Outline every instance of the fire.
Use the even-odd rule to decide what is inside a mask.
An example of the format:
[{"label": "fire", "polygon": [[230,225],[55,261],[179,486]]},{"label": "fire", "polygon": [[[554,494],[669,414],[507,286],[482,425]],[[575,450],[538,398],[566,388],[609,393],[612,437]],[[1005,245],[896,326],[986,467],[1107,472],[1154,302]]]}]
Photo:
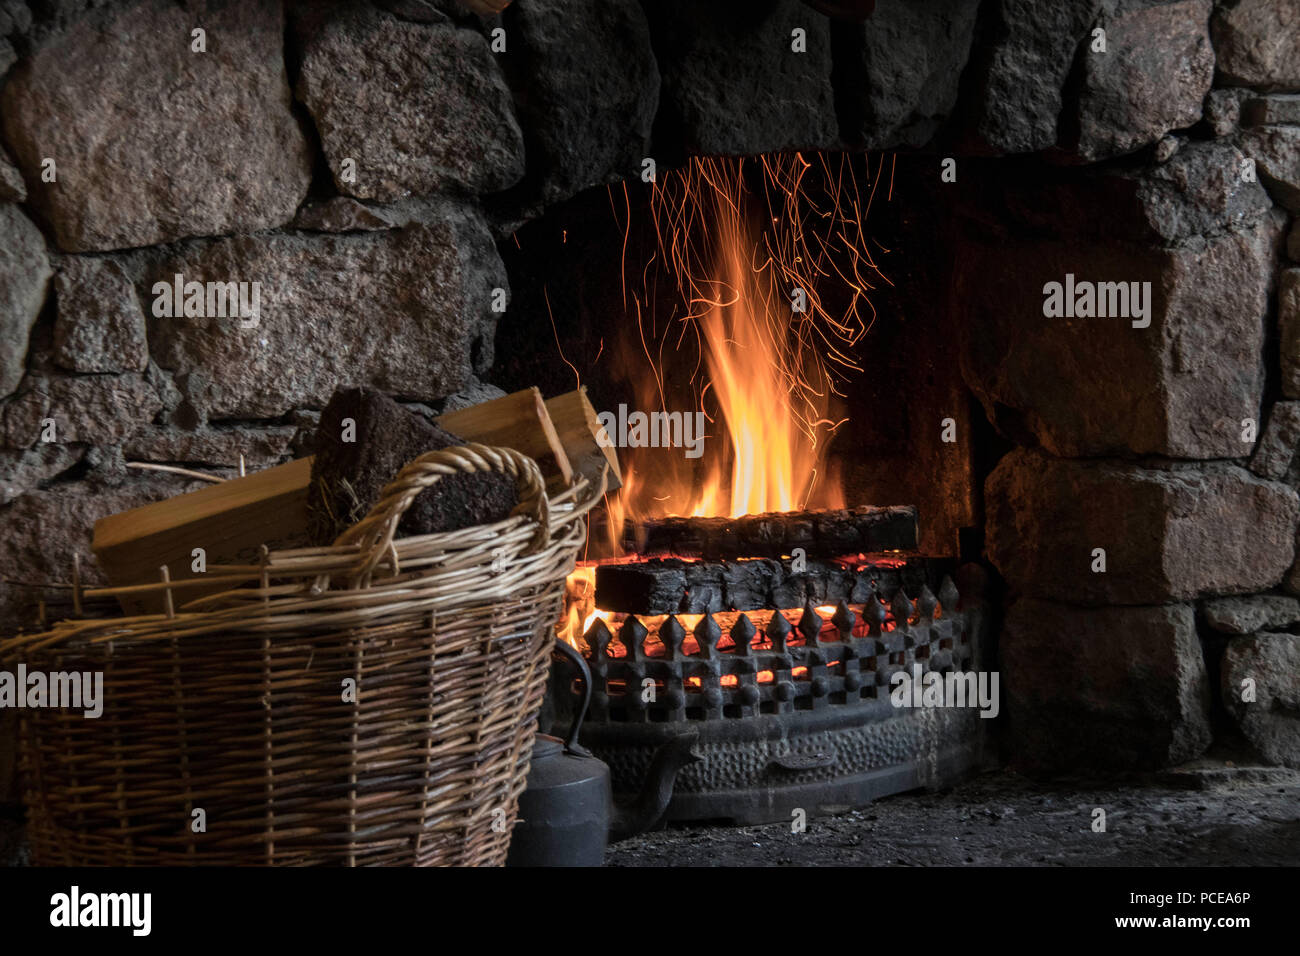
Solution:
[{"label": "fire", "polygon": [[613,536],[625,521],[670,515],[730,516],[801,509],[843,507],[843,496],[828,463],[829,442],[844,420],[835,417],[838,386],[847,375],[862,372],[850,350],[868,331],[873,315],[867,293],[885,279],[867,247],[862,226],[871,199],[864,200],[847,159],[835,170],[827,159],[792,154],[759,159],[697,158],[652,186],[651,209],[660,258],[672,275],[682,312],[670,330],[647,327],[651,289],[628,305],[637,317],[642,368],[647,361],[654,374],[644,375],[636,400],[648,412],[668,408],[669,368],[687,361],[693,398],[711,426],[701,462],[689,462],[676,450],[633,448],[621,450],[624,486],[608,503]]},{"label": "fire", "polygon": [[613,615],[597,610],[595,606],[595,567],[591,565],[579,565],[567,576],[564,603],[564,614],[556,629],[557,635],[575,647],[579,647],[579,640],[599,618],[610,622]]},{"label": "fire", "polygon": [[[643,288],[625,282],[624,303],[638,342],[612,359],[633,382],[639,412],[702,413],[708,424],[702,457],[693,461],[679,448],[624,447],[619,452],[624,486],[607,500],[608,555],[620,556],[624,523],[671,515],[710,517],[845,506],[843,494],[828,454],[832,438],[845,421],[836,415],[841,383],[862,371],[853,353],[875,318],[868,294],[887,280],[867,244],[864,225],[878,185],[892,177],[883,160],[868,183],[859,184],[851,159],[806,158],[798,153],[752,159],[694,158],[682,169],[664,173],[651,188],[650,211],[657,242],[656,267],[669,273],[675,310],[665,327],[648,263],[639,269]],[[576,646],[598,618],[616,627],[620,616],[596,610],[594,567],[580,567],[570,579],[559,635]],[[696,639],[687,636],[683,649],[691,654]],[[682,616],[688,635],[697,623]]]}]

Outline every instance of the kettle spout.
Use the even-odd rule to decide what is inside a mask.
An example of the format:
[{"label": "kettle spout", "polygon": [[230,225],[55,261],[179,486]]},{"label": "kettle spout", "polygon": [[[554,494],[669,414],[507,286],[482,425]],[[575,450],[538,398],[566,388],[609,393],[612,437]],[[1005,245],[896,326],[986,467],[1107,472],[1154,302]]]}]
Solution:
[{"label": "kettle spout", "polygon": [[692,749],[698,741],[698,733],[687,733],[679,736],[663,744],[656,752],[649,767],[646,780],[639,795],[630,802],[616,805],[610,831],[610,842],[625,839],[652,827],[663,817],[671,798],[677,774],[684,767],[701,759]]}]

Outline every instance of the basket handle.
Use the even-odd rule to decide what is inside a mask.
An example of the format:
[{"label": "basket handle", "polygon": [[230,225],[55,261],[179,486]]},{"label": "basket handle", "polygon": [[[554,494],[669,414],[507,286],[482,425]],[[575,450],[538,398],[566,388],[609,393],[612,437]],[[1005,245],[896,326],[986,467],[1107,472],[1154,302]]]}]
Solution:
[{"label": "basket handle", "polygon": [[336,539],[335,546],[359,544],[361,556],[349,575],[354,582],[369,574],[393,547],[393,539],[402,516],[417,496],[447,475],[496,471],[514,477],[520,503],[511,514],[527,514],[535,520],[536,530],[527,553],[534,553],[546,547],[550,540],[549,501],[540,469],[533,459],[513,449],[477,444],[468,444],[425,453],[406,465],[386,487],[368,514]]}]

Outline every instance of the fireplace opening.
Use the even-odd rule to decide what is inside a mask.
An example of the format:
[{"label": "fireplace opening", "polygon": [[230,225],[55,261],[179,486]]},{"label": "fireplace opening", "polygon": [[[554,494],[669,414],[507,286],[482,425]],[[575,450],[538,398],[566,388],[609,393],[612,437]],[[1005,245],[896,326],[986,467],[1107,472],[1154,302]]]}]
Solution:
[{"label": "fireplace opening", "polygon": [[[963,679],[985,666],[984,572],[966,560],[979,557],[972,430],[981,415],[962,383],[946,280],[951,253],[937,238],[936,215],[947,216],[893,154],[789,153],[742,157],[697,157],[653,177],[589,191],[515,232],[504,253],[515,299],[498,332],[495,380],[505,387],[536,381],[546,390],[586,386],[621,464],[621,485],[592,518],[587,553],[571,578],[557,636],[579,650],[591,670],[592,693],[582,741],[610,764],[617,791],[640,791],[657,752],[682,735],[696,735],[699,761],[680,772],[667,817],[760,822],[784,817],[796,806],[831,810],[920,785],[945,783],[984,760],[987,736],[975,709],[927,715],[890,699],[906,680]],[[568,724],[584,690],[570,667],[557,662],[546,717],[555,732]]]},{"label": "fireplace opening", "polygon": [[[971,537],[981,525],[974,488],[971,431],[988,427],[960,375],[959,319],[949,299],[953,251],[946,239],[954,211],[937,198],[919,163],[892,154],[796,153],[740,158],[695,158],[681,168],[658,170],[654,183],[631,180],[587,191],[517,229],[501,247],[510,278],[511,306],[499,323],[491,380],[507,390],[536,382],[546,394],[584,385],[614,431],[625,485],[610,501],[612,522],[591,534],[594,556],[620,552],[610,529],[621,522],[674,515],[706,517],[877,504],[910,504],[920,511],[919,549],[958,557],[963,530]],[[652,447],[666,423],[670,447]],[[704,424],[702,447],[692,448],[697,422]]]}]

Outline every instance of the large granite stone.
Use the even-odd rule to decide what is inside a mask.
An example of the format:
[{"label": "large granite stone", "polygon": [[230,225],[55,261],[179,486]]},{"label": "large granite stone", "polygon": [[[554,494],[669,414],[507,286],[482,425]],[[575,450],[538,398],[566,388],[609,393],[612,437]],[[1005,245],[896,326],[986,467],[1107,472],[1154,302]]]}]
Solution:
[{"label": "large granite stone", "polygon": [[5,443],[11,448],[33,448],[42,444],[46,420],[53,420],[55,441],[66,444],[117,445],[142,426],[151,422],[164,406],[157,392],[142,376],[131,374],[119,375],[69,376],[38,373],[28,376],[19,392],[4,409]]},{"label": "large granite stone", "polygon": [[1244,124],[1250,126],[1287,125],[1300,125],[1300,94],[1278,94],[1274,95],[1255,96],[1246,99],[1241,108],[1241,116]]},{"label": "large granite stone", "polygon": [[229,426],[203,428],[193,431],[173,427],[148,425],[133,433],[124,443],[123,452],[127,458],[138,461],[237,468],[241,455],[248,470],[257,470],[277,464],[288,455],[297,430],[293,425],[259,427]]},{"label": "large granite stone", "polygon": [[1251,470],[1262,477],[1277,480],[1284,478],[1290,469],[1300,442],[1300,402],[1290,401],[1281,401],[1273,404],[1258,445],[1250,463]]},{"label": "large granite stone", "polygon": [[514,184],[524,173],[523,138],[514,115],[511,97],[495,57],[482,34],[455,26],[409,22],[362,5],[345,5],[305,38],[297,92],[315,121],[338,191],[358,198],[390,201],[409,195],[425,196],[442,191],[494,192]]},{"label": "large granite stone", "polygon": [[1156,141],[1167,131],[1191,126],[1201,118],[1202,104],[1214,77],[1214,55],[1208,31],[1211,0],[1182,0],[1124,8],[1103,20],[1107,41],[1106,53],[1083,53],[1083,76],[1077,109],[1079,137],[1077,150],[1085,160],[1094,161],[1129,152]]},{"label": "large granite stone", "polygon": [[837,99],[846,135],[870,149],[925,145],[951,112],[957,99],[958,83],[970,53],[978,5],[977,0],[946,0],[921,4],[898,0],[881,0],[870,18],[863,23],[833,26]]},{"label": "large granite stone", "polygon": [[75,465],[81,458],[85,450],[84,446],[56,443],[42,443],[33,448],[21,450],[0,449],[0,506],[6,505],[20,496],[34,489]]},{"label": "large granite stone", "polygon": [[980,139],[996,151],[1010,153],[1036,152],[1058,144],[1058,122],[1064,106],[1063,92],[1075,58],[1102,6],[1101,0],[992,0],[992,35],[977,71],[980,93],[975,115],[975,128]]},{"label": "large granite stone", "polygon": [[1300,126],[1268,126],[1252,129],[1242,134],[1238,140],[1243,153],[1255,160],[1258,177],[1275,201],[1294,214],[1300,214]]},{"label": "large granite stone", "polygon": [[634,0],[532,0],[512,5],[506,12],[506,29],[518,38],[511,60],[518,59],[514,81],[520,100],[520,116],[525,130],[530,171],[542,200],[549,203],[565,199],[588,187],[640,172],[642,159],[649,155],[649,138],[659,99],[660,75],[651,49],[649,29],[642,7]]},{"label": "large granite stone", "polygon": [[1175,242],[1195,236],[1210,236],[1259,222],[1271,208],[1269,196],[1260,183],[1243,177],[1245,155],[1228,142],[1189,142],[1167,161],[1135,175],[1124,172],[1112,174],[1115,180],[1127,180],[1136,186],[1135,204],[1141,211],[1141,220],[1153,236],[1165,242]]},{"label": "large granite stone", "polygon": [[1218,4],[1211,24],[1220,80],[1224,85],[1238,85],[1267,90],[1300,90],[1300,6],[1292,0],[1240,0],[1232,4]]},{"label": "large granite stone", "polygon": [[[291,111],[283,54],[283,14],[279,1],[245,5],[202,1],[186,8],[165,0],[141,0],[95,9],[52,38],[16,67],[3,88],[2,104],[5,135],[32,189],[32,202],[50,222],[60,247],[71,252],[140,246],[181,237],[263,229],[287,223],[308,189],[311,162],[306,140]],[[191,30],[201,25],[207,32],[207,53],[191,52]],[[55,159],[57,182],[42,182],[42,160]]]},{"label": "large granite stone", "polygon": [[1150,242],[1159,245],[1174,244],[1193,237],[1210,237],[1257,224],[1274,208],[1266,189],[1255,179],[1243,176],[1247,158],[1231,141],[1185,141],[1170,158],[1152,165],[1135,166],[1112,164],[1081,169],[1038,170],[1031,180],[1013,168],[984,175],[977,206],[977,217],[1026,230],[1035,237],[1043,235],[1073,240],[1101,240],[1111,243]]},{"label": "large granite stone", "polygon": [[1277,309],[1280,343],[1280,356],[1283,392],[1290,398],[1300,398],[1300,267],[1290,267],[1282,271],[1278,278]]},{"label": "large granite stone", "polygon": [[1292,596],[1271,594],[1262,594],[1242,597],[1218,598],[1205,603],[1203,610],[1206,623],[1210,628],[1223,633],[1245,635],[1260,631],[1286,627],[1300,620],[1300,600]]},{"label": "large granite stone", "polygon": [[0,344],[0,398],[13,392],[18,386],[24,374],[30,332],[44,303],[48,282],[52,272],[44,240],[40,232],[16,205],[0,204]]},{"label": "large granite stone", "polygon": [[[1264,383],[1264,323],[1282,223],[1272,215],[1248,227],[1210,238],[1194,237],[1175,247],[1132,246],[1112,241],[1062,241],[1051,239],[958,245],[953,300],[965,313],[963,367],[968,383],[983,403],[991,420],[1012,437],[1062,456],[1147,455],[1194,458],[1234,458],[1251,453],[1243,438],[1243,420],[1258,418]],[[1050,282],[1065,286],[1071,274],[1076,283],[1147,283],[1147,317],[1075,318],[1045,314]]]},{"label": "large granite stone", "polygon": [[[1222,671],[1222,689],[1224,704],[1243,734],[1266,760],[1300,770],[1300,635],[1266,632],[1230,641],[1224,652]],[[1249,686],[1253,692],[1254,700],[1243,700]]]},{"label": "large granite stone", "polygon": [[63,258],[55,282],[57,314],[54,330],[54,359],[61,368],[87,373],[142,371],[149,359],[144,316],[135,288],[121,264],[112,258],[68,256]]},{"label": "large granite stone", "polygon": [[20,172],[12,162],[8,154],[0,146],[0,201],[9,202],[24,202],[27,197],[26,187]]},{"label": "large granite stone", "polygon": [[99,518],[210,485],[172,475],[134,473],[112,488],[93,481],[59,482],[48,489],[26,493],[0,512],[0,636],[9,636],[21,629],[34,629],[38,619],[37,598],[42,595],[43,585],[71,583],[74,553],[80,555],[82,582],[90,587],[106,583],[91,553],[93,525]]},{"label": "large granite stone", "polygon": [[[1151,604],[1192,599],[1199,596],[1261,592],[1279,583],[1293,562],[1300,505],[1295,490],[1282,483],[1264,480],[1236,466],[1216,462],[1160,470],[1112,462],[1057,459],[1018,449],[1002,459],[985,484],[989,557],[1017,594],[1079,604]],[[1097,571],[1098,550],[1104,551],[1104,571]]]},{"label": "large granite stone", "polygon": [[474,370],[491,363],[495,314],[491,310],[493,288],[506,286],[504,270],[482,222],[470,213],[453,212],[394,231],[335,235],[277,235],[235,238],[194,245],[145,272],[144,289],[182,273],[185,281],[260,282],[260,314],[255,328],[237,318],[151,318],[150,339],[160,366],[173,371],[189,402],[207,419],[276,417],[297,408],[322,407],[337,387],[363,383],[401,397],[428,399],[450,394],[468,382]]},{"label": "large granite stone", "polygon": [[1016,601],[1008,611],[1000,643],[1009,725],[1009,752],[1013,763],[1031,771],[1077,773],[1092,770],[1152,770],[1199,756],[1211,742],[1209,719],[1210,692],[1192,606],[1184,604],[1156,607],[1086,609],[1026,598]]},{"label": "large granite stone", "polygon": [[[796,0],[726,1],[702,4],[693,0],[658,0],[645,6],[662,78],[661,115],[687,151],[700,154],[743,155],[788,149],[832,147],[839,141],[831,81],[830,31],[827,19]],[[807,52],[794,52],[793,30],[804,30]]]}]

